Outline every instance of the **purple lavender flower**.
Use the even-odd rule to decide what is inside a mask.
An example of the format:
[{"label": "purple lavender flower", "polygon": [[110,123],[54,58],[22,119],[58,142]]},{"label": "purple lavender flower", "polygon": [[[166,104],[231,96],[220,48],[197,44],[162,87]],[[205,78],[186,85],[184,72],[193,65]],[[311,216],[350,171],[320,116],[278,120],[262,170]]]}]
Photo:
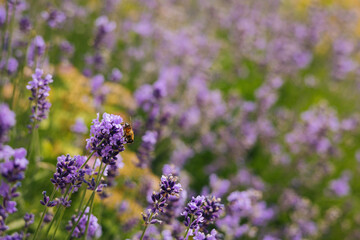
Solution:
[{"label": "purple lavender flower", "polygon": [[108,17],[106,16],[101,16],[96,20],[95,24],[97,28],[97,30],[94,42],[94,47],[97,48],[102,44],[106,36],[116,28],[116,23],[112,21],[109,21]]},{"label": "purple lavender flower", "polygon": [[60,43],[60,48],[62,52],[68,55],[72,55],[74,52],[74,46],[69,42],[65,40]]},{"label": "purple lavender flower", "polygon": [[138,166],[143,168],[148,166],[151,161],[155,145],[157,141],[157,139],[158,133],[155,131],[146,131],[144,136],[142,136],[142,142],[140,147],[139,148],[137,155],[139,159],[139,161]]},{"label": "purple lavender flower", "polygon": [[59,28],[64,21],[66,20],[66,16],[64,12],[55,9],[48,12],[42,12],[42,14],[41,14],[44,20],[47,21],[48,25],[52,28]]},{"label": "purple lavender flower", "polygon": [[222,204],[221,203],[221,199],[219,198],[207,196],[204,201],[203,207],[202,208],[203,210],[202,215],[204,219],[202,223],[201,229],[205,232],[206,232],[206,229],[209,225],[214,223],[220,216],[221,211],[224,209],[224,205]]},{"label": "purple lavender flower", "polygon": [[40,36],[36,36],[31,43],[29,47],[28,54],[28,60],[27,58],[28,64],[31,67],[33,67],[35,63],[36,67],[37,66],[37,62],[39,58],[40,58],[44,55],[46,47],[46,45],[44,39]]},{"label": "purple lavender flower", "polygon": [[50,213],[46,213],[44,217],[44,222],[47,223],[51,222],[53,218],[53,215]]},{"label": "purple lavender flower", "polygon": [[222,197],[228,190],[231,184],[229,180],[224,179],[219,179],[215,174],[211,174],[210,177],[210,184],[212,191],[212,195],[216,196],[217,197]]},{"label": "purple lavender flower", "polygon": [[182,191],[181,184],[176,182],[178,181],[178,179],[170,174],[171,175],[164,176],[164,174],[161,178],[160,185],[160,193],[164,198],[168,198],[170,196],[174,196],[179,197],[179,193]]},{"label": "purple lavender flower", "polygon": [[110,77],[110,81],[117,82],[119,82],[122,78],[123,76],[120,70],[116,68],[112,69],[112,71]]},{"label": "purple lavender flower", "polygon": [[159,223],[163,222],[159,219],[157,217],[159,214],[165,212],[165,209],[167,205],[167,200],[168,200],[170,196],[175,196],[173,197],[179,198],[179,194],[182,190],[181,185],[176,181],[178,181],[177,177],[170,175],[164,176],[164,174],[161,178],[160,184],[160,188],[159,192],[153,192],[151,196],[152,203],[152,207],[148,209],[147,210],[146,214],[142,213],[143,219],[146,225],[151,224]]},{"label": "purple lavender flower", "polygon": [[0,238],[2,240],[20,240],[24,239],[23,233],[24,234],[23,232],[20,233],[16,232],[11,235],[5,235],[5,236]]},{"label": "purple lavender flower", "polygon": [[8,59],[7,68],[7,72],[9,75],[13,75],[17,70],[18,66],[18,62],[15,58],[11,57]]},{"label": "purple lavender flower", "polygon": [[6,21],[6,11],[4,7],[2,6],[0,6],[0,26],[3,26]]},{"label": "purple lavender flower", "polygon": [[100,107],[105,102],[106,96],[109,91],[109,89],[104,85],[105,79],[103,75],[101,74],[96,74],[91,80],[91,90],[94,97],[95,106]]},{"label": "purple lavender flower", "polygon": [[10,110],[7,104],[2,103],[1,105],[0,103],[0,147],[1,149],[1,145],[8,140],[8,132],[10,129],[10,128],[14,126],[16,122],[15,117],[15,113]]},{"label": "purple lavender flower", "polygon": [[182,214],[185,218],[184,224],[192,230],[199,229],[200,225],[204,220],[203,213],[203,205],[205,201],[205,196],[198,196],[196,197],[192,197],[191,201],[189,202],[185,208],[184,212]]},{"label": "purple lavender flower", "polygon": [[[46,119],[51,105],[51,103],[47,101],[47,96],[48,98],[50,89],[49,84],[53,82],[52,76],[49,74],[44,77],[43,76],[43,71],[40,69],[36,69],[34,74],[32,76],[32,81],[29,81],[28,86],[27,84],[27,89],[31,91],[32,95],[29,99],[34,102],[32,109],[31,121],[35,123],[43,120]],[[34,127],[38,127],[37,125]]]},{"label": "purple lavender flower", "polygon": [[0,159],[4,159],[4,162],[0,163],[0,172],[3,177],[9,182],[15,183],[13,182],[21,181],[24,177],[25,171],[27,167],[28,163],[28,160],[24,157],[26,157],[26,151],[24,148],[14,149],[10,148],[12,147],[5,145],[0,151]]},{"label": "purple lavender flower", "polygon": [[348,172],[344,172],[341,177],[337,179],[331,181],[329,187],[332,192],[336,195],[342,197],[340,196],[345,196],[349,194],[350,190],[349,182],[350,178],[350,176]]},{"label": "purple lavender flower", "polygon": [[106,185],[110,187],[116,185],[115,177],[119,175],[119,169],[123,168],[124,164],[122,160],[122,159],[121,155],[118,155],[117,158],[116,164],[107,166],[105,172],[104,171],[104,176],[106,176]]},{"label": "purple lavender flower", "polygon": [[27,33],[31,30],[32,26],[30,19],[27,17],[22,17],[19,21],[19,28],[22,32]]},{"label": "purple lavender flower", "polygon": [[27,213],[24,215],[25,227],[26,228],[27,228],[32,224],[34,223],[34,214],[31,214]]},{"label": "purple lavender flower", "polygon": [[54,185],[56,189],[60,189],[63,193],[66,188],[70,187],[73,192],[76,192],[81,185],[84,180],[85,170],[81,169],[80,168],[86,160],[86,158],[82,156],[74,156],[72,159],[70,155],[63,155],[59,157],[58,156],[57,161],[56,170],[51,181]]},{"label": "purple lavender flower", "polygon": [[46,195],[46,191],[44,191],[42,192],[43,196],[43,200],[40,200],[41,205],[43,205],[49,207],[53,207],[57,205],[58,205],[59,202],[57,201],[50,201],[50,197]]},{"label": "purple lavender flower", "polygon": [[83,118],[77,118],[75,123],[71,126],[71,131],[75,133],[82,134],[84,134],[88,132],[88,130],[86,126]]},{"label": "purple lavender flower", "polygon": [[117,156],[120,152],[125,150],[124,144],[126,143],[124,136],[124,132],[122,124],[123,120],[120,116],[111,114],[104,113],[101,121],[99,121],[99,113],[96,119],[93,120],[93,124],[90,129],[90,137],[87,141],[87,145],[86,148],[90,151],[95,151],[95,155],[101,157],[103,162],[112,165],[116,164]]},{"label": "purple lavender flower", "polygon": [[8,75],[13,75],[16,71],[18,67],[18,60],[17,62],[16,58],[10,57],[7,61],[5,60],[1,60],[0,64],[0,68],[3,69],[5,69]]},{"label": "purple lavender flower", "polygon": [[[101,226],[98,224],[98,220],[95,216],[91,214],[90,217],[89,222],[89,226],[87,234],[88,237],[93,238],[99,238],[102,234]],[[85,213],[81,218],[72,235],[72,237],[79,238],[81,238],[85,234],[87,223],[88,223],[89,207],[85,210]],[[75,215],[74,214],[66,227],[67,230],[70,231],[72,230],[74,223],[75,225],[79,218],[79,216]]]},{"label": "purple lavender flower", "polygon": [[0,148],[0,172],[2,176],[5,181],[1,181],[0,190],[0,196],[2,197],[0,205],[0,233],[6,231],[8,227],[5,225],[5,221],[9,214],[15,213],[17,210],[16,205],[18,204],[12,199],[20,196],[16,189],[20,186],[20,182],[24,177],[24,173],[28,164],[28,160],[25,158],[26,154],[26,150],[22,148],[17,149],[13,149],[9,146],[5,145]]},{"label": "purple lavender flower", "polygon": [[206,235],[203,233],[199,231],[196,231],[193,238],[195,240],[216,240],[217,231],[214,228],[210,233]]}]

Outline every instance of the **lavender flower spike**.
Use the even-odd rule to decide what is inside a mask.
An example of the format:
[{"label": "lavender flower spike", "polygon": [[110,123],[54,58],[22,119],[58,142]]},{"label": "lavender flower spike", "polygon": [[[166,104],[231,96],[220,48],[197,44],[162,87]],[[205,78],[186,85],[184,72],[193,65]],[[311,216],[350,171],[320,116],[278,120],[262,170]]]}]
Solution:
[{"label": "lavender flower spike", "polygon": [[12,112],[6,104],[0,104],[0,145],[8,140],[8,136],[7,135],[10,128],[14,126],[16,121],[14,112]]},{"label": "lavender flower spike", "polygon": [[87,144],[86,148],[90,151],[95,151],[95,155],[102,158],[103,162],[110,165],[116,165],[117,155],[121,152],[125,150],[124,144],[126,143],[126,139],[124,137],[124,132],[122,124],[123,120],[120,116],[104,113],[101,122],[99,119],[99,113],[96,119],[93,120],[92,125],[90,129],[90,137],[87,141]]},{"label": "lavender flower spike", "polygon": [[48,113],[51,106],[51,103],[47,101],[47,96],[48,98],[50,89],[49,84],[53,82],[52,76],[49,74],[44,77],[43,76],[43,70],[39,69],[36,69],[35,72],[36,73],[32,75],[32,81],[29,81],[28,86],[27,84],[27,89],[31,91],[32,95],[29,99],[34,102],[32,109],[31,121],[34,122],[38,121],[39,122],[47,118]]},{"label": "lavender flower spike", "polygon": [[[72,232],[72,237],[77,238],[81,238],[85,233],[88,220],[89,210],[89,206],[85,211],[85,213],[81,218],[73,233]],[[90,217],[89,222],[88,236],[92,238],[93,237],[99,238],[101,236],[102,232],[101,227],[98,223],[98,219],[93,215],[91,213]],[[75,215],[74,214],[66,227],[66,228],[69,232],[72,229],[74,224],[79,220],[79,216]]]},{"label": "lavender flower spike", "polygon": [[145,225],[142,235],[140,239],[143,239],[147,228],[150,224],[161,223],[162,221],[157,218],[159,214],[164,212],[167,205],[166,203],[170,196],[179,197],[179,193],[183,190],[180,183],[177,183],[178,179],[170,174],[169,175],[161,177],[160,186],[160,192],[153,192],[151,197],[152,203],[151,208],[147,209],[146,213],[142,213],[142,215]]}]

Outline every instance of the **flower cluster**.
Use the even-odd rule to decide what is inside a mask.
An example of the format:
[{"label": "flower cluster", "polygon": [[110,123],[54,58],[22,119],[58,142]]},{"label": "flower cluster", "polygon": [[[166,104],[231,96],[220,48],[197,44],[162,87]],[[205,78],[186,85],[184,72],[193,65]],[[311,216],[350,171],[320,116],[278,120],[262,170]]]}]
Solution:
[{"label": "flower cluster", "polygon": [[160,188],[159,192],[153,192],[151,196],[152,204],[151,208],[147,209],[147,210],[146,214],[142,213],[143,219],[146,225],[150,224],[161,223],[162,221],[156,217],[160,214],[164,212],[167,205],[167,202],[170,196],[173,196],[179,198],[179,193],[182,191],[181,184],[176,181],[178,181],[177,177],[172,176],[174,175],[168,174],[170,175],[163,175],[161,178],[160,184]]},{"label": "flower cluster", "polygon": [[[259,218],[262,218],[264,222],[270,220],[273,215],[269,214],[265,210],[259,213],[259,209],[258,204],[262,203],[258,201],[261,199],[261,192],[256,190],[250,189],[245,191],[235,191],[230,194],[227,198],[228,202],[229,202],[228,207],[226,210],[226,214],[223,219],[218,220],[216,224],[219,228],[227,233],[227,236],[234,238],[239,238],[244,235],[250,233],[252,225],[258,225],[255,223],[261,223]],[[260,217],[259,214],[263,214]],[[247,222],[244,220],[247,219]]]},{"label": "flower cluster", "polygon": [[34,66],[37,67],[39,63],[38,63],[41,59],[41,57],[45,54],[46,44],[44,40],[40,35],[36,36],[30,44],[27,56],[27,61],[29,66],[32,67]]},{"label": "flower cluster", "polygon": [[79,216],[75,215],[72,216],[71,221],[70,219],[66,228],[69,232],[73,228],[74,224],[78,222],[72,235],[72,237],[77,238],[81,238],[85,234],[87,223],[88,225],[88,218],[89,220],[89,224],[87,235],[88,237],[93,238],[97,238],[101,235],[101,231],[102,233],[101,227],[98,223],[98,219],[93,215],[91,213],[90,218],[90,220],[89,217],[89,208],[87,208],[84,215],[79,220]]},{"label": "flower cluster", "polygon": [[66,188],[70,187],[73,192],[76,192],[81,185],[84,180],[85,170],[81,168],[87,159],[83,156],[74,156],[73,158],[69,155],[63,155],[59,157],[58,156],[57,161],[56,170],[51,181],[54,185],[56,189],[60,189],[63,193]]},{"label": "flower cluster", "polygon": [[75,123],[71,126],[71,131],[78,134],[83,134],[87,133],[88,130],[86,126],[83,118],[77,118]]},{"label": "flower cluster", "polygon": [[29,162],[26,158],[26,154],[27,154],[26,150],[24,148],[14,149],[13,149],[9,146],[5,145],[1,151],[0,152],[0,157],[3,161],[0,165],[0,172],[1,174],[8,182],[13,183],[23,180],[24,178],[25,171]]},{"label": "flower cluster", "polygon": [[34,214],[31,214],[27,213],[24,215],[25,227],[26,228],[27,228],[34,223]]},{"label": "flower cluster", "polygon": [[96,119],[93,120],[92,125],[90,129],[90,137],[87,141],[87,145],[86,148],[90,151],[95,151],[95,155],[102,158],[102,161],[107,164],[113,165],[116,164],[117,156],[120,152],[125,150],[124,144],[126,143],[124,136],[124,130],[122,125],[123,119],[119,116],[111,114],[104,113],[101,122],[99,119],[99,113]]},{"label": "flower cluster", "polygon": [[221,211],[225,208],[222,203],[221,205],[221,200],[222,199],[208,196],[198,196],[196,197],[192,197],[191,201],[187,205],[184,210],[182,214],[185,218],[184,225],[191,231],[187,231],[185,237],[187,240],[189,236],[193,236],[195,240],[196,239],[216,239],[215,236],[217,232],[213,229],[210,234],[206,235],[209,231],[208,230],[209,225],[214,223],[220,216]]},{"label": "flower cluster", "polygon": [[17,189],[20,185],[20,181],[24,179],[24,175],[28,164],[28,160],[26,158],[26,150],[22,148],[17,149],[13,149],[9,146],[5,145],[0,151],[0,171],[1,175],[5,181],[1,181],[0,190],[0,195],[2,199],[0,206],[0,231],[1,233],[5,232],[8,228],[5,224],[5,220],[7,219],[8,215],[17,212],[16,203],[13,199],[19,196]]},{"label": "flower cluster", "polygon": [[56,200],[50,200],[50,197],[45,194],[47,194],[46,191],[44,191],[42,192],[43,196],[43,200],[40,200],[40,204],[48,207],[53,207],[57,205],[58,205],[59,202]]},{"label": "flower cluster", "polygon": [[189,202],[185,208],[184,212],[182,214],[185,218],[184,224],[191,229],[194,230],[199,228],[201,223],[204,221],[203,212],[203,205],[205,200],[205,196],[199,196],[195,197],[192,197],[191,201]]},{"label": "flower cluster", "polygon": [[31,109],[32,113],[31,117],[31,121],[34,123],[39,122],[47,118],[48,113],[51,106],[51,103],[46,99],[48,98],[50,89],[49,84],[53,82],[52,76],[49,74],[44,77],[43,76],[43,70],[39,69],[36,69],[34,74],[32,76],[32,81],[29,81],[28,86],[27,84],[27,89],[31,91],[31,94],[30,101],[33,101],[33,105]]},{"label": "flower cluster", "polygon": [[2,103],[1,105],[0,103],[0,147],[1,149],[1,145],[8,140],[8,133],[11,127],[12,127],[15,125],[16,121],[14,112],[12,112],[9,108],[7,104]]},{"label": "flower cluster", "polygon": [[152,157],[151,154],[153,153],[155,145],[157,141],[158,133],[155,131],[146,131],[145,135],[143,136],[142,137],[142,142],[140,147],[139,148],[137,156],[138,156],[139,160],[138,166],[144,168],[148,166],[151,161]]},{"label": "flower cluster", "polygon": [[61,11],[54,9],[48,12],[42,12],[42,14],[41,14],[44,20],[47,21],[48,25],[52,28],[60,28],[58,27],[62,25],[61,24],[66,20],[66,15]]}]

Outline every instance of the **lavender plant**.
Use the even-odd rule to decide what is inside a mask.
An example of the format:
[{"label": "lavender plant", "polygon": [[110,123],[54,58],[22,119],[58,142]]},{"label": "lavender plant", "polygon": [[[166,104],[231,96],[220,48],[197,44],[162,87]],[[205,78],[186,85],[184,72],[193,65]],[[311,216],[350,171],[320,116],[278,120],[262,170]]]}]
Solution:
[{"label": "lavender plant", "polygon": [[[359,127],[358,89],[359,81],[358,7],[349,1],[323,4],[321,0],[309,3],[251,0],[218,2],[199,0],[169,1],[148,0],[120,1],[47,1],[7,0],[0,3],[0,183],[1,206],[0,211],[1,239],[51,238],[156,239],[359,239],[358,185],[356,181],[360,156],[358,143]],[[95,113],[104,111],[131,115],[133,121],[126,125],[136,136],[134,143],[121,155],[127,143],[124,119],[113,114],[99,114],[92,124],[85,148],[83,142],[88,126]],[[162,170],[160,190],[151,194],[152,183]],[[138,224],[141,209],[146,207],[145,198],[150,205],[143,215],[144,225]],[[31,137],[25,128],[31,110]],[[37,229],[32,227],[33,217],[28,210],[36,215]],[[43,72],[52,73],[56,79],[49,94],[52,77]],[[31,91],[30,104],[25,98],[27,89]],[[112,207],[122,203],[121,211],[113,211]],[[50,177],[54,190],[47,190]],[[40,204],[32,200],[41,196],[43,192]],[[21,147],[29,143],[28,152]],[[62,218],[72,218],[65,224]]]}]

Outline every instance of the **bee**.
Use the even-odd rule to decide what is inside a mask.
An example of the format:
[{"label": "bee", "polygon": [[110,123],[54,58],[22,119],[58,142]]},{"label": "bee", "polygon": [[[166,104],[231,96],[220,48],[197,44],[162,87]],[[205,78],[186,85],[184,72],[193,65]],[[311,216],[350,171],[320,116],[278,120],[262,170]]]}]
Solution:
[{"label": "bee", "polygon": [[126,143],[130,144],[134,142],[134,133],[132,128],[130,124],[126,122],[122,124],[124,129],[124,136],[126,140]]}]

